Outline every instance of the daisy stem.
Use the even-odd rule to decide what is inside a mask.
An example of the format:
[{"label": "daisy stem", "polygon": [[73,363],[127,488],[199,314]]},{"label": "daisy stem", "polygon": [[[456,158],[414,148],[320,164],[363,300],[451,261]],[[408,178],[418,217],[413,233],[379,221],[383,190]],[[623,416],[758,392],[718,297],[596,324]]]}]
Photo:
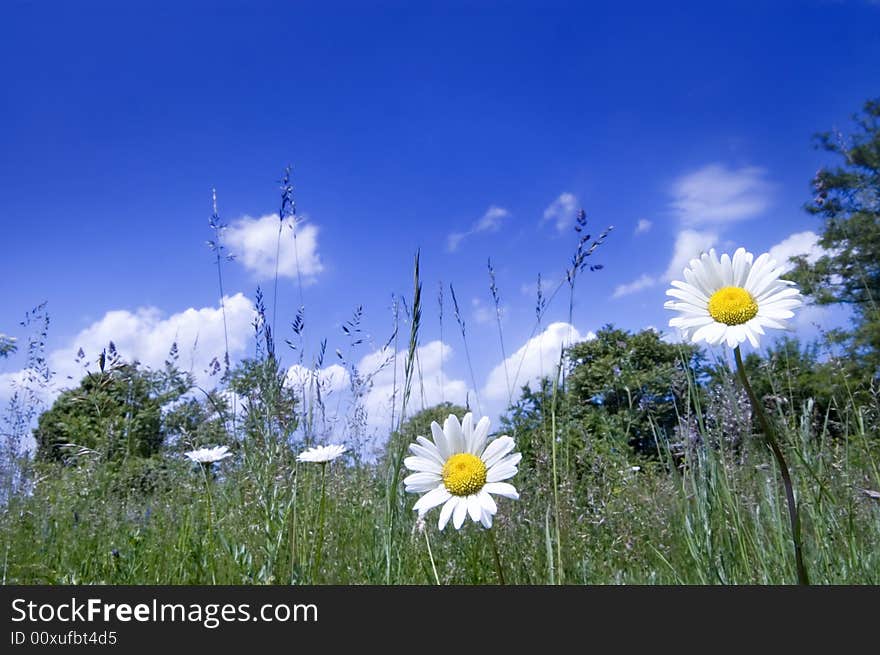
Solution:
[{"label": "daisy stem", "polygon": [[[213,550],[214,544],[212,508],[212,500],[210,476],[211,463],[202,463],[200,467],[203,473],[205,484],[207,507],[208,535],[208,542],[209,548]],[[216,584],[215,562],[216,558],[213,552],[210,554],[211,568],[211,578],[212,584]]]},{"label": "daisy stem", "polygon": [[294,463],[294,479],[292,493],[291,523],[290,534],[290,556],[291,560],[290,573],[290,579],[292,584],[296,570],[296,540],[297,518],[297,495],[299,478],[298,463]]},{"label": "daisy stem", "polygon": [[313,562],[312,581],[314,584],[316,575],[320,570],[322,551],[324,527],[325,503],[326,471],[327,462],[321,462],[321,492],[319,506],[319,527],[315,545],[315,554]]},{"label": "daisy stem", "polygon": [[496,571],[499,583],[502,586],[506,584],[504,577],[501,560],[494,532],[491,528],[486,530],[489,535],[489,540],[492,546]]},{"label": "daisy stem", "polygon": [[808,574],[803,560],[801,531],[799,514],[794,494],[791,476],[785,459],[766,414],[747,378],[739,345],[734,350],[738,375],[757,417],[767,445],[773,454],[779,466],[784,485],[791,528],[799,584],[810,585]]},{"label": "daisy stem", "polygon": [[436,583],[439,587],[441,584],[438,574],[433,555],[428,532],[427,527],[424,532],[429,558]]}]

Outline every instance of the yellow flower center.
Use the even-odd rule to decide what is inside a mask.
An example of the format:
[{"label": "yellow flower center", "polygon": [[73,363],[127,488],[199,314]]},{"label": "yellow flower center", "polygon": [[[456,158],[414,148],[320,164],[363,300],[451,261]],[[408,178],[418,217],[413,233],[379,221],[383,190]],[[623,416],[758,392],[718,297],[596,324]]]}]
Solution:
[{"label": "yellow flower center", "polygon": [[469,453],[461,453],[451,456],[443,467],[442,474],[444,485],[451,494],[458,496],[465,496],[477,493],[482,489],[486,482],[487,470],[485,465],[479,457]]},{"label": "yellow flower center", "polygon": [[741,287],[727,286],[716,291],[709,299],[708,310],[712,318],[718,322],[728,325],[738,325],[746,323],[758,314],[758,306],[751,294]]}]

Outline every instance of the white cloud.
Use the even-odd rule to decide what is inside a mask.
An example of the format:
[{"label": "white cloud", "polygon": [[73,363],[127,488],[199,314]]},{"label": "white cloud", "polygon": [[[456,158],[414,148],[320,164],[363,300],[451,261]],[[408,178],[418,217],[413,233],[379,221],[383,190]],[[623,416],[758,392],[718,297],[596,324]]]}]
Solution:
[{"label": "white cloud", "polygon": [[478,324],[486,324],[495,320],[495,314],[494,310],[484,303],[478,298],[472,298],[472,314],[474,322]]},{"label": "white cloud", "polygon": [[494,232],[499,230],[505,219],[510,216],[510,212],[502,207],[492,205],[486,211],[481,218],[476,221],[467,232],[458,232],[449,234],[447,238],[447,249],[451,252],[456,251],[463,240],[475,234],[483,232]]},{"label": "white cloud", "polygon": [[[546,300],[548,296],[555,288],[557,283],[552,279],[541,277],[541,288],[542,294]],[[538,285],[537,281],[535,282],[521,285],[520,290],[523,295],[530,296],[534,298],[537,298]]]},{"label": "white cloud", "polygon": [[640,219],[638,222],[634,232],[635,235],[639,235],[648,232],[651,228],[653,224],[652,221],[645,219]]},{"label": "white cloud", "polygon": [[658,282],[657,278],[646,274],[644,274],[635,280],[629,283],[621,284],[615,287],[612,298],[620,298],[632,294],[653,286]]},{"label": "white cloud", "polygon": [[[179,355],[177,362],[178,367],[193,374],[200,385],[210,387],[217,381],[207,372],[215,356],[222,366],[225,349],[223,310],[219,307],[190,308],[166,317],[157,307],[143,307],[134,311],[122,310],[109,311],[103,317],[80,332],[65,346],[51,351],[46,358],[55,376],[46,396],[49,401],[62,390],[77,385],[87,370],[97,370],[97,357],[112,341],[124,361],[136,360],[149,367],[160,368],[168,358],[172,344],[177,343]],[[244,353],[252,333],[252,323],[255,312],[253,303],[242,294],[225,298],[226,319],[228,331],[230,357],[234,359]],[[10,384],[26,375],[25,370],[0,375],[0,398],[8,399],[11,395]],[[81,348],[86,360],[77,364],[77,355]]]},{"label": "white cloud", "polygon": [[814,263],[826,252],[818,243],[818,235],[810,230],[792,234],[784,240],[770,248],[769,255],[787,270],[793,269],[793,264],[788,261],[792,256],[805,255],[809,263]]},{"label": "white cloud", "polygon": [[688,226],[716,225],[754,218],[769,208],[771,199],[771,186],[766,180],[766,170],[756,167],[746,167],[731,169],[722,164],[710,164],[676,179],[670,192],[673,197],[671,207],[682,224]]},{"label": "white cloud", "polygon": [[279,219],[277,213],[257,218],[245,217],[232,223],[223,233],[223,241],[239,263],[261,280],[274,278],[276,263],[276,250],[278,254],[278,276],[297,278],[297,262],[304,283],[312,283],[323,268],[318,252],[318,227],[299,218],[295,222],[292,217],[285,219],[281,229],[280,252],[278,244]]},{"label": "white cloud", "polygon": [[575,195],[568,192],[564,192],[553,201],[543,212],[542,224],[549,221],[554,223],[557,230],[562,232],[569,228],[573,223],[575,218],[577,207],[577,199]]},{"label": "white cloud", "polygon": [[591,332],[584,335],[573,326],[565,322],[557,322],[551,324],[540,334],[530,339],[503,362],[494,367],[488,376],[481,395],[488,402],[508,401],[508,392],[507,379],[510,378],[511,393],[514,398],[519,397],[519,391],[524,385],[535,382],[552,373],[559,360],[561,349],[566,346],[584,340],[595,338],[595,334]]},{"label": "white cloud", "polygon": [[672,257],[663,278],[665,280],[681,279],[683,272],[690,260],[713,247],[718,242],[718,235],[711,232],[701,232],[694,230],[682,230],[677,236]]},{"label": "white cloud", "polygon": [[[389,348],[373,352],[363,357],[357,366],[361,376],[372,375],[372,386],[362,399],[367,415],[367,422],[370,427],[387,432],[391,425],[392,404],[396,417],[400,413],[405,376],[406,350],[397,351],[395,359],[394,350]],[[443,368],[453,352],[449,345],[436,340],[417,348],[417,367],[413,375],[407,413],[410,417],[416,412],[444,401],[464,405],[468,399],[468,385],[462,380],[451,378]]]},{"label": "white cloud", "polygon": [[[107,312],[103,318],[80,332],[68,346],[54,351],[49,355],[49,362],[61,380],[71,374],[76,382],[83,369],[75,361],[79,348],[83,350],[87,360],[95,362],[99,353],[112,341],[121,357],[128,361],[135,360],[154,368],[163,366],[173,343],[177,342],[179,353],[178,366],[205,382],[204,371],[215,356],[222,362],[225,350],[223,310],[219,307],[190,308],[167,317],[156,307],[144,307],[134,311],[118,310]],[[230,358],[234,357],[244,352],[252,331],[254,305],[242,293],[225,298],[226,319],[228,329]]]},{"label": "white cloud", "polygon": [[349,372],[342,366],[338,364],[333,364],[321,369],[312,369],[298,364],[294,364],[288,368],[286,379],[288,383],[296,389],[309,391],[313,394],[314,385],[320,385],[321,393],[325,396],[341,392],[349,388],[350,382]]}]

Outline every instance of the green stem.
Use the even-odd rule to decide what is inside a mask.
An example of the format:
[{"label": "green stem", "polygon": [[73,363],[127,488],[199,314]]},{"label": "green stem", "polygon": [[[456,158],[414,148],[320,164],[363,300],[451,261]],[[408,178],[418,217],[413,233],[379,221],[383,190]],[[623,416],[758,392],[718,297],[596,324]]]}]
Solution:
[{"label": "green stem", "polygon": [[296,540],[297,518],[297,495],[299,478],[298,463],[294,464],[294,478],[292,494],[291,522],[290,535],[290,578],[292,584],[296,570]]},{"label": "green stem", "polygon": [[486,529],[487,530],[492,548],[494,557],[494,561],[499,584],[503,586],[505,582],[501,560],[493,528]]},{"label": "green stem", "polygon": [[213,552],[214,546],[214,536],[212,512],[212,499],[210,477],[209,469],[212,465],[209,463],[202,463],[201,466],[205,482],[207,505],[208,533],[208,544],[211,551],[209,555],[210,561],[211,576],[212,584],[216,584],[216,578],[215,563],[216,559]]},{"label": "green stem", "polygon": [[316,578],[316,574],[320,571],[324,530],[325,502],[326,472],[327,463],[322,461],[321,468],[321,491],[319,507],[319,525],[318,532],[315,544],[315,556],[313,561],[312,582],[314,584]]},{"label": "green stem", "polygon": [[425,527],[424,532],[429,558],[431,565],[436,584],[439,586],[441,585],[433,556],[432,550],[428,533],[427,527]]},{"label": "green stem", "polygon": [[558,385],[559,377],[563,370],[562,366],[564,353],[561,352],[558,368],[554,377],[552,401],[551,406],[551,447],[552,469],[554,516],[556,547],[557,551],[556,561],[557,579],[561,585],[564,581],[564,573],[562,556],[559,502],[559,489],[557,465],[557,445],[556,403],[559,389]]},{"label": "green stem", "polygon": [[791,528],[799,585],[810,585],[809,578],[803,559],[801,530],[799,514],[795,498],[791,476],[782,451],[776,439],[774,430],[754,392],[747,378],[739,345],[734,350],[737,369],[741,383],[745,389],[758,420],[767,445],[773,454],[779,466],[785,489],[789,518]]}]

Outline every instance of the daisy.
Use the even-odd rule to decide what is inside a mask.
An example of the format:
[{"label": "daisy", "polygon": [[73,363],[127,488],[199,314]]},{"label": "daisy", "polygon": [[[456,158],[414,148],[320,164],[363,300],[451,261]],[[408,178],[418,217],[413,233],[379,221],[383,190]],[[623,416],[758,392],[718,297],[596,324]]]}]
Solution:
[{"label": "daisy", "polygon": [[437,422],[432,422],[433,441],[421,436],[409,448],[412,455],[404,460],[405,467],[415,472],[403,480],[407,492],[424,494],[413,506],[421,518],[432,508],[442,505],[438,523],[439,530],[443,530],[451,518],[455,528],[460,530],[468,514],[472,520],[490,529],[497,506],[490,493],[516,500],[520,496],[512,484],[503,481],[516,475],[521,454],[512,452],[516,444],[510,436],[501,436],[487,444],[490,421],[485,416],[474,426],[472,413],[468,412],[460,423],[456,416],[449,415],[442,429]]},{"label": "daisy", "polygon": [[218,446],[211,448],[201,448],[191,451],[185,452],[184,455],[193,462],[201,464],[212,464],[231,456],[232,454],[226,446]]},{"label": "daisy", "polygon": [[309,448],[296,457],[297,461],[302,462],[327,463],[336,459],[346,452],[348,448],[342,445],[331,444],[326,446],[321,446]]},{"label": "daisy", "polygon": [[759,346],[759,336],[764,334],[764,328],[788,329],[786,321],[794,316],[793,310],[803,304],[803,300],[794,283],[780,278],[784,270],[766,252],[757,258],[743,248],[738,248],[732,258],[726,252],[719,260],[714,249],[691,261],[683,273],[685,281],[673,281],[667,295],[675,299],[665,302],[665,308],[680,312],[680,315],[671,319],[669,325],[680,329],[686,337],[695,343],[703,341],[710,345],[726,344],[733,349],[748,339],[754,348]]}]

